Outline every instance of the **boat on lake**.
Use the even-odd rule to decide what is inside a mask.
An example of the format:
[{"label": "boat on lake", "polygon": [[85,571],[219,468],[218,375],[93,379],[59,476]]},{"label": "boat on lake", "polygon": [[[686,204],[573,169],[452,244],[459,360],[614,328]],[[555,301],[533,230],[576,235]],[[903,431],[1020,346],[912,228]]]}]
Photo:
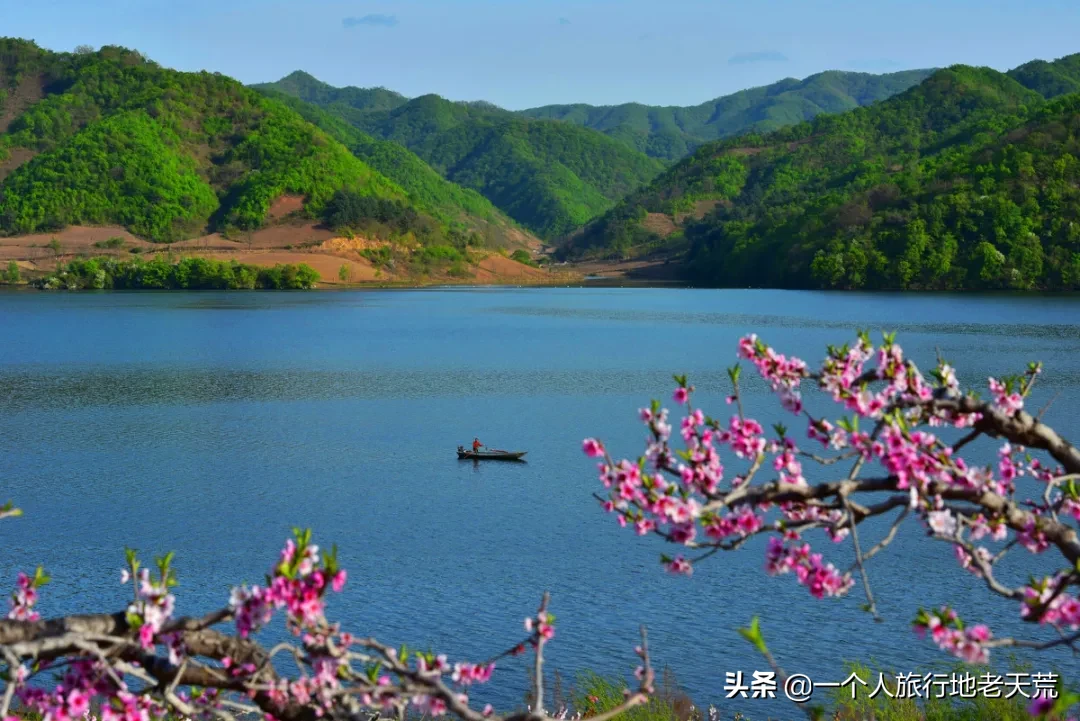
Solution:
[{"label": "boat on lake", "polygon": [[457,448],[457,455],[459,459],[479,460],[496,460],[521,461],[528,451],[509,451],[492,449],[472,451],[460,446]]}]

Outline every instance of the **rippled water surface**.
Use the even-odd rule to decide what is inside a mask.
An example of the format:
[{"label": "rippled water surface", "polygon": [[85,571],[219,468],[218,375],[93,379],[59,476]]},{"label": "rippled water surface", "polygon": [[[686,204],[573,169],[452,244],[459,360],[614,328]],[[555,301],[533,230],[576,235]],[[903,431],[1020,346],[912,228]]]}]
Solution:
[{"label": "rippled water surface", "polygon": [[[755,719],[793,717],[788,705],[723,701],[724,672],[765,666],[734,630],[758,613],[771,647],[789,671],[840,681],[844,659],[874,660],[898,672],[926,668],[942,658],[930,644],[916,640],[907,628],[918,604],[953,604],[965,618],[988,621],[997,633],[1033,634],[1015,622],[1016,609],[991,598],[975,578],[958,574],[950,548],[924,540],[913,524],[869,568],[885,622],[877,624],[861,613],[858,587],[847,600],[815,601],[791,578],[763,574],[763,542],[703,563],[691,579],[667,577],[656,562],[662,547],[619,528],[594,503],[595,466],[579,452],[582,437],[600,435],[617,454],[637,457],[644,435],[635,411],[654,397],[669,397],[672,373],[689,373],[707,410],[725,416],[726,373],[740,335],[755,331],[783,351],[818,361],[826,344],[850,341],[856,328],[898,330],[900,342],[925,368],[938,351],[957,365],[963,382],[1019,371],[1032,358],[1047,364],[1032,404],[1055,400],[1044,417],[1071,438],[1080,437],[1080,303],[1069,297],[920,296],[606,288],[442,290],[289,294],[0,294],[0,489],[27,511],[24,518],[1,524],[0,580],[13,586],[16,571],[41,561],[54,578],[42,596],[45,614],[119,607],[127,598],[117,582],[123,546],[177,554],[180,613],[200,613],[223,604],[232,583],[260,581],[292,526],[312,526],[320,543],[336,543],[351,577],[345,594],[333,600],[332,614],[357,631],[478,660],[517,638],[543,590],[550,589],[559,632],[548,657],[568,681],[582,667],[617,675],[631,672],[638,623],[647,623],[656,662],[670,665],[698,703],[747,712]],[[476,436],[491,446],[529,451],[527,465],[458,462],[452,450]],[[523,664],[510,661],[483,698],[504,707],[518,705],[527,682]],[[786,423],[759,382],[745,387],[748,413]],[[840,567],[850,563],[849,550],[813,534],[810,540]],[[1064,651],[1037,657],[1038,669],[1080,670]],[[1017,582],[1031,557],[1019,554],[1005,563]],[[862,531],[872,542],[886,531],[884,520]]]}]

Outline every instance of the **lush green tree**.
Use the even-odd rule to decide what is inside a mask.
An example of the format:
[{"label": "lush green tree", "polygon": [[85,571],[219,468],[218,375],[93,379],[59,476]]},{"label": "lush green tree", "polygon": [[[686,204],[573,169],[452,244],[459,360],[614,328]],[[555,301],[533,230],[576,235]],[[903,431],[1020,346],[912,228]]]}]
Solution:
[{"label": "lush green tree", "polygon": [[230,261],[191,257],[175,260],[161,255],[151,260],[138,259],[122,261],[111,258],[76,259],[59,268],[57,272],[34,281],[34,286],[45,289],[147,289],[172,290],[291,289],[310,289],[319,281],[319,274],[307,264],[287,264],[266,268]]}]

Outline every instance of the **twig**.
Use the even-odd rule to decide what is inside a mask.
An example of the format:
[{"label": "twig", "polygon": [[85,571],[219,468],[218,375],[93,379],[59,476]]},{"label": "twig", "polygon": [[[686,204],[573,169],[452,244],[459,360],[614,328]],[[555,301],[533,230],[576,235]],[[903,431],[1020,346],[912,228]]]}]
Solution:
[{"label": "twig", "polygon": [[[534,699],[535,715],[544,716],[543,657],[543,649],[546,642],[544,635],[538,632],[536,640],[535,650],[534,679]],[[550,596],[549,592],[544,591],[540,607],[537,616],[546,622],[546,614]]]},{"label": "twig", "polygon": [[863,557],[864,562],[871,558],[890,544],[895,537],[899,527],[910,511],[909,505],[904,505],[901,511],[894,521],[885,537],[876,545],[867,552]]}]

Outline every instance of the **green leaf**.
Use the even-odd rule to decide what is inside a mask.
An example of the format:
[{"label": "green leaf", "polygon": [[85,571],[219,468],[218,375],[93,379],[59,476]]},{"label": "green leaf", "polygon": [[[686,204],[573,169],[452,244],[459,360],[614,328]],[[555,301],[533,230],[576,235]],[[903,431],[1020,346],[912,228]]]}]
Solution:
[{"label": "green leaf", "polygon": [[727,372],[732,383],[737,384],[741,375],[741,366],[738,362],[736,364],[728,368]]},{"label": "green leaf", "polygon": [[376,662],[375,664],[368,666],[366,670],[366,674],[368,678],[372,683],[376,683],[381,670],[382,666],[381,662]]},{"label": "green leaf", "polygon": [[755,615],[751,620],[749,627],[737,629],[738,633],[745,639],[751,643],[758,651],[764,655],[768,654],[768,650],[760,630],[759,618]]},{"label": "green leaf", "polygon": [[1058,686],[1058,696],[1048,716],[1052,718],[1056,717],[1061,718],[1074,706],[1080,702],[1080,694],[1075,693],[1064,690],[1059,679]]}]

